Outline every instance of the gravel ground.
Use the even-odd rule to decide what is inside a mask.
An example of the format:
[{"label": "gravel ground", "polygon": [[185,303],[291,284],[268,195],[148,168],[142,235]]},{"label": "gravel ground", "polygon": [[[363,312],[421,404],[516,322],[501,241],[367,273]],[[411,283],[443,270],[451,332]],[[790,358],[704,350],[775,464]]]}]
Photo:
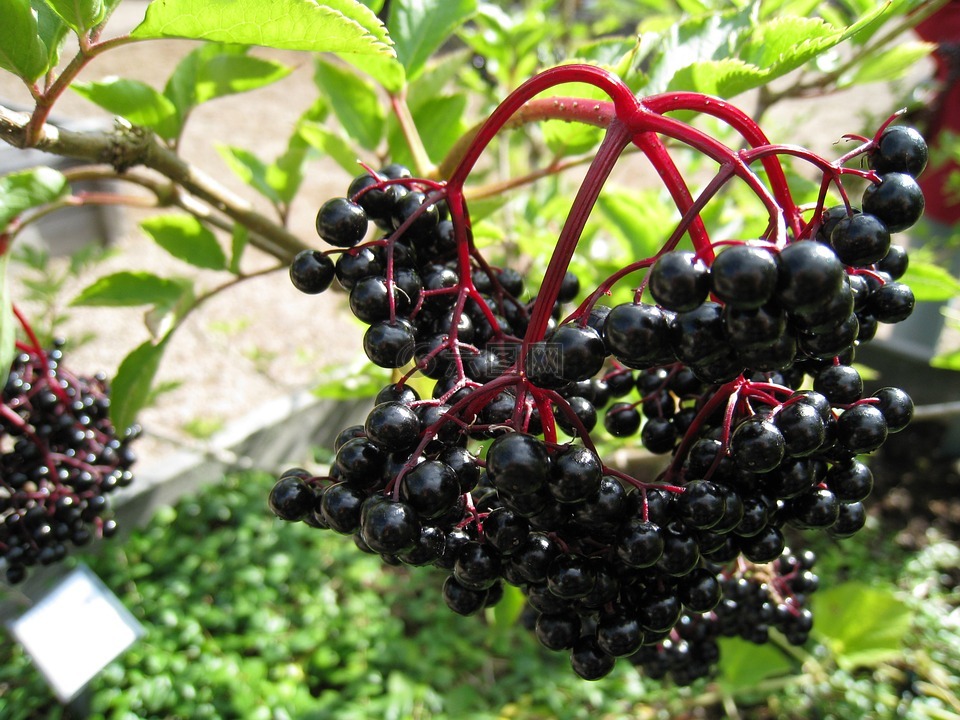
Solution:
[{"label": "gravel ground", "polygon": [[[350,361],[359,352],[362,327],[345,312],[341,293],[308,298],[293,290],[283,272],[248,281],[213,298],[177,332],[164,358],[157,382],[178,385],[140,415],[148,433],[139,445],[143,462],[160,462],[173,445],[195,446],[200,441],[188,426],[199,419],[211,429],[253,411],[273,395],[309,387],[318,367]],[[257,50],[258,54],[284,61],[295,68],[289,78],[255,93],[219,99],[196,109],[181,147],[181,155],[268,213],[269,209],[230,172],[214,148],[221,141],[254,150],[260,157],[271,158],[283,150],[294,122],[315,97],[310,58],[304,54]],[[877,86],[867,86],[828,101],[784,104],[765,122],[770,137],[787,142],[803,142],[829,156],[839,152],[833,145],[846,130],[859,124],[856,115],[878,106]],[[143,309],[78,308],[63,330],[66,337],[93,329],[98,339],[69,352],[67,360],[77,372],[90,373],[100,369],[112,374],[125,354],[149,336],[142,321]],[[106,53],[82,72],[82,81],[120,74],[161,88],[175,62],[195,45],[191,42],[171,40],[137,44]],[[97,275],[123,269],[144,269],[163,275],[190,274],[194,271],[145,240],[136,224],[157,211],[127,210],[116,246],[118,253],[96,267],[95,272],[74,280],[64,293],[65,301]],[[314,242],[313,218],[317,205],[329,197],[342,193],[348,178],[340,169],[314,162],[290,216],[289,228],[308,242]],[[67,92],[55,112],[65,118],[107,117],[81,97]],[[137,0],[125,0],[110,23],[114,33],[131,28],[141,19],[147,3]],[[28,106],[30,98],[9,74],[0,74],[0,99]],[[270,262],[249,251],[244,269],[251,272]],[[220,280],[215,273],[199,273],[198,286],[210,288]],[[631,179],[632,169],[618,169],[615,178]],[[752,105],[748,97],[742,105],[749,110]]]}]

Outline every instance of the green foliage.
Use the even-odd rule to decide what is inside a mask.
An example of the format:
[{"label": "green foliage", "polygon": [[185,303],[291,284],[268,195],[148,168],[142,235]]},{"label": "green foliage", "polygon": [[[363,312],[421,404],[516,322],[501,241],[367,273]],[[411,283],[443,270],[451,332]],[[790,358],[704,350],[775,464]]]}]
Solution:
[{"label": "green foliage", "polygon": [[408,81],[414,80],[423,70],[432,54],[477,10],[477,0],[398,0],[390,5],[388,26],[398,59],[403,66]]},{"label": "green foliage", "polygon": [[171,100],[150,86],[139,81],[114,77],[98,82],[85,83],[81,82],[74,83],[72,87],[78,94],[110,112],[123,117],[132,123],[150,128],[166,139],[174,139],[179,129],[177,119],[177,109]]},{"label": "green foliage", "polygon": [[217,270],[226,270],[228,265],[227,259],[214,234],[200,223],[195,217],[180,215],[159,215],[140,222],[140,228],[165,250],[175,257],[198,268]]},{"label": "green foliage", "polygon": [[30,0],[4,0],[3,10],[4,22],[0,24],[0,67],[30,82],[40,77],[48,68],[49,55],[39,32],[37,17],[33,13]]},{"label": "green foliage", "polygon": [[72,29],[76,32],[82,34],[96,26],[104,17],[107,9],[102,0],[46,0],[60,18]]},{"label": "green foliage", "polygon": [[41,166],[26,170],[9,173],[0,177],[0,232],[6,232],[11,221],[20,216],[25,212],[63,198],[69,190],[66,180],[60,172],[52,168]]},{"label": "green foliage", "polygon": [[153,379],[156,374],[170,335],[166,334],[159,342],[146,341],[136,348],[123,359],[112,382],[110,413],[111,420],[115,428],[127,428],[134,424],[138,413],[146,404],[150,396]]},{"label": "green foliage", "polygon": [[145,20],[132,32],[133,36],[141,39],[175,37],[316,52],[345,52],[394,55],[385,29],[374,13],[362,4],[348,0],[333,0],[322,4],[308,0],[275,0],[265,3],[254,0],[167,0],[149,4]]}]

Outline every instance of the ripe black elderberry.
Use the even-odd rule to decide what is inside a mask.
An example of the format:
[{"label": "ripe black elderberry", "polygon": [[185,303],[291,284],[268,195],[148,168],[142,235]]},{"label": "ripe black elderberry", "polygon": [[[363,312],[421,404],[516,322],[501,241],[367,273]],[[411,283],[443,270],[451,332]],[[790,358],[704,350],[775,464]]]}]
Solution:
[{"label": "ripe black elderberry", "polygon": [[[814,623],[806,601],[818,588],[811,554],[785,548],[784,526],[849,537],[864,526],[873,477],[857,455],[873,451],[912,419],[912,402],[891,386],[868,396],[852,363],[858,346],[872,339],[879,324],[902,321],[916,301],[903,278],[908,253],[889,236],[914,223],[924,204],[914,179],[926,163],[926,146],[913,130],[892,126],[845,157],[860,161],[840,174],[807,151],[793,149],[790,158],[811,161],[830,192],[850,175],[871,181],[860,209],[849,207],[849,188],[811,208],[795,205],[785,177],[765,172],[763,235],[750,241],[719,240],[704,214],[680,207],[680,224],[652,256],[626,258],[621,268],[591,289],[565,265],[579,239],[567,223],[541,282],[483,256],[473,239],[460,168],[445,182],[413,177],[407,168],[393,164],[353,179],[345,195],[321,206],[316,228],[335,249],[300,253],[290,268],[291,281],[304,292],[321,292],[336,278],[350,293],[350,310],[368,326],[362,345],[369,360],[403,378],[380,390],[364,424],[340,432],[328,478],[297,469],[282,476],[269,503],[280,516],[350,536],[362,551],[380,554],[386,564],[432,565],[448,573],[441,595],[455,613],[474,615],[516,588],[528,601],[527,622],[545,648],[568,651],[574,672],[586,679],[602,678],[623,657],[654,679],[668,675],[681,685],[711,675],[720,656],[718,638],[737,636],[754,643],[767,642],[774,628],[795,645],[806,641]],[[45,519],[17,511],[0,526],[0,545],[15,576],[27,563],[33,537],[65,535]],[[665,456],[659,472],[625,471],[596,443],[600,413],[608,442],[641,435],[622,444]],[[14,495],[38,479],[19,464],[1,475]],[[13,427],[7,433],[24,462],[37,464],[40,453]],[[63,517],[99,518],[100,505],[91,498],[82,508],[64,502]],[[647,113],[610,127],[624,131],[671,103],[685,100],[652,98]],[[600,71],[585,65],[551,69],[568,82]],[[702,137],[677,120],[676,140],[698,149]],[[56,392],[35,392],[30,401],[39,410],[59,407]],[[78,494],[96,486],[96,476],[80,471],[69,479]],[[4,398],[27,394],[30,380],[11,375]],[[480,150],[497,130],[486,126],[473,141]],[[779,163],[778,145],[750,149]],[[571,218],[586,217],[585,193],[577,198]],[[650,158],[664,178],[678,174],[654,155]],[[54,546],[28,559],[42,563],[58,554]],[[45,439],[60,432],[50,423],[35,430]],[[734,168],[743,159],[732,151],[720,164]],[[370,220],[383,232],[363,243]],[[585,183],[598,183],[602,168],[591,167]],[[607,295],[620,297],[612,308],[596,302]],[[424,397],[410,388],[429,378]],[[80,441],[75,428],[67,428],[67,443]]]}]

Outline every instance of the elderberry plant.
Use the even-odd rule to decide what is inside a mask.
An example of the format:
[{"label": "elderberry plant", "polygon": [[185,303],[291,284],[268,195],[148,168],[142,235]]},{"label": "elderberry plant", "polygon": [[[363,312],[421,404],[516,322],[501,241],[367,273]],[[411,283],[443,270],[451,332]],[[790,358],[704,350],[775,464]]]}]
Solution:
[{"label": "elderberry plant", "polygon": [[[797,146],[773,144],[750,117],[726,101],[690,91],[637,98],[616,76],[598,67],[573,64],[546,70],[523,84],[495,109],[444,182],[415,176],[398,164],[368,170],[317,211],[316,232],[332,249],[300,251],[290,266],[290,280],[302,293],[319,294],[336,282],[349,292],[350,311],[367,326],[362,348],[373,364],[395,370],[395,381],[382,389],[363,425],[345,428],[336,440],[334,463],[325,477],[297,467],[284,472],[268,496],[277,517],[352,537],[361,550],[380,555],[386,563],[443,568],[443,597],[452,611],[469,616],[497,603],[507,583],[521,589],[535,614],[534,631],[544,647],[569,653],[574,671],[586,680],[600,679],[623,657],[656,678],[668,674],[681,685],[710,674],[719,658],[718,637],[737,635],[764,644],[775,627],[793,644],[805,643],[814,621],[805,601],[818,587],[813,554],[786,547],[786,527],[852,537],[863,525],[873,476],[862,458],[910,422],[913,403],[903,391],[889,386],[866,396],[853,356],[882,324],[901,322],[915,306],[910,288],[901,282],[908,255],[890,236],[913,225],[924,209],[916,178],[926,165],[927,147],[917,131],[886,121],[872,137],[849,136],[858,146],[832,161]],[[483,151],[514,114],[545,90],[571,82],[592,84],[610,99],[553,103],[553,116],[603,127],[606,132],[572,204],[539,288],[514,269],[491,264],[474,242],[464,186]],[[620,155],[632,144],[651,161],[682,217],[655,255],[620,258],[621,268],[591,289],[568,268],[591,210]],[[707,226],[702,212],[726,185],[742,182],[762,204],[767,229],[757,238],[726,238]],[[638,478],[604,459],[597,440],[614,440],[665,457],[661,472]],[[667,147],[670,143],[688,147],[719,165],[714,177],[695,195]],[[813,206],[798,206],[781,164],[785,157],[805,163],[818,175],[820,190]],[[747,147],[739,151],[670,114],[677,111],[713,116],[737,133]],[[623,285],[633,289],[633,301],[610,306],[601,300]],[[430,397],[421,397],[411,382],[418,377],[432,382]],[[867,182],[859,203],[850,197],[850,180]]]},{"label": "elderberry plant", "polygon": [[140,433],[137,425],[118,433],[109,419],[109,388],[105,375],[75,376],[64,364],[60,345],[44,351],[23,315],[14,310],[31,342],[17,344],[18,351],[5,383],[0,404],[0,557],[3,561],[6,581],[12,584],[24,581],[31,566],[55,564],[67,556],[69,546],[85,546],[95,537],[113,537],[118,523],[111,517],[109,494],[133,482],[131,467],[136,458],[129,444]]}]

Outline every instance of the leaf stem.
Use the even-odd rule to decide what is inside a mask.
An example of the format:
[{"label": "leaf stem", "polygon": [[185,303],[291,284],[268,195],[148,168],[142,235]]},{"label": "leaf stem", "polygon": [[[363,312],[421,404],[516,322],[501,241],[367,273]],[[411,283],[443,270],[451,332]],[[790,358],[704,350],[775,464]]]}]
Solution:
[{"label": "leaf stem", "polygon": [[401,91],[400,93],[390,95],[391,106],[395,115],[407,145],[411,153],[416,174],[421,177],[430,177],[435,170],[426,151],[407,104],[405,92]]}]

